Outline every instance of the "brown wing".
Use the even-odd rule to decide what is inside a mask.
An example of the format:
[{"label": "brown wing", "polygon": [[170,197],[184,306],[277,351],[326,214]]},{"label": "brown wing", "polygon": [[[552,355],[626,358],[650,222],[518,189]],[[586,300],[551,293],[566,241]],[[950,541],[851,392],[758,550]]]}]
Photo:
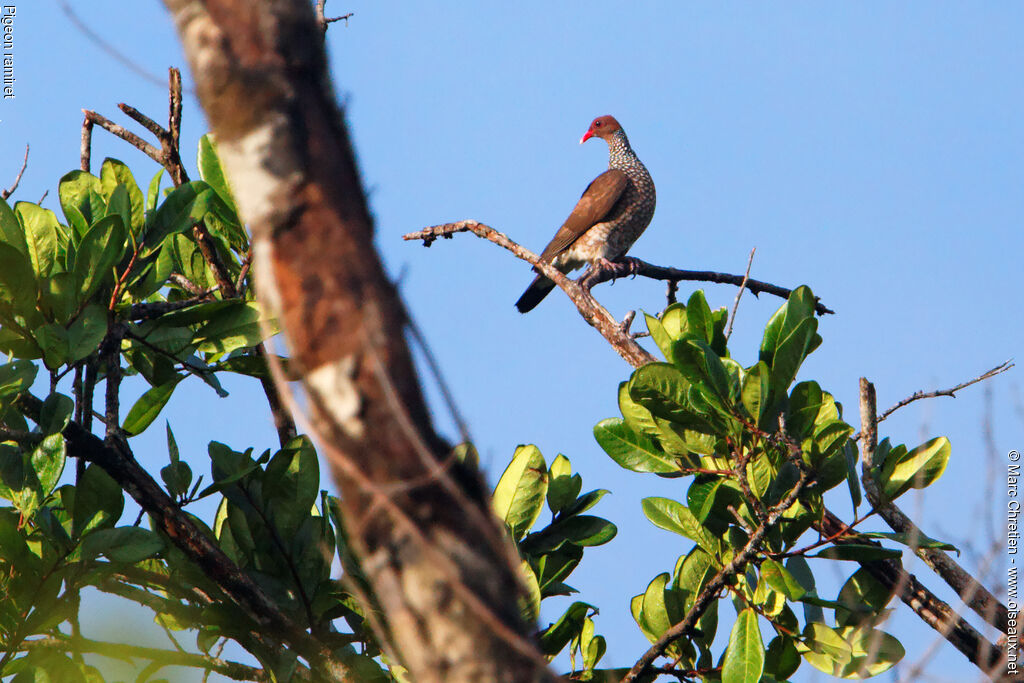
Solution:
[{"label": "brown wing", "polygon": [[574,209],[541,255],[541,259],[549,261],[568,248],[591,227],[605,219],[627,187],[627,176],[622,170],[610,169],[599,176],[587,187]]}]

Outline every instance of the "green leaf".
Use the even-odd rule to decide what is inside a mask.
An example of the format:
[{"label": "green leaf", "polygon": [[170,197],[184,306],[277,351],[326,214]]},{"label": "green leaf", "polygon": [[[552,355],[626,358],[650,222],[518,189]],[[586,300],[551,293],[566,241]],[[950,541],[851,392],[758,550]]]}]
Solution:
[{"label": "green leaf", "polygon": [[283,534],[293,533],[315,503],[319,490],[319,464],[312,444],[304,435],[290,440],[286,446],[274,455],[267,465],[263,479],[263,495],[268,504],[274,504],[274,521]]},{"label": "green leaf", "polygon": [[[191,229],[197,220],[200,220],[205,212],[205,205],[198,211],[193,211],[201,194],[214,192],[204,181],[193,181],[181,185],[171,191],[157,209],[148,218],[144,238],[146,246],[144,254],[149,255],[161,246],[168,237]],[[150,193],[159,179],[158,175],[151,184]]]},{"label": "green leaf", "polygon": [[905,651],[897,639],[885,632],[869,628],[845,627],[830,629],[821,625],[817,625],[814,636],[806,642],[812,651],[804,654],[804,658],[813,666],[828,674],[846,679],[861,679],[875,676],[887,670],[904,657]]},{"label": "green leaf", "polygon": [[0,365],[0,398],[18,395],[32,385],[38,371],[38,366],[28,360],[17,360]]},{"label": "green leaf", "polygon": [[659,319],[644,312],[645,319],[649,333],[662,352],[663,356],[667,359],[671,358],[671,351],[674,340],[666,330],[663,324]]},{"label": "green leaf", "polygon": [[156,208],[160,193],[160,185],[164,171],[161,167],[150,181],[147,191],[145,208],[146,212],[152,211]]},{"label": "green leaf", "polygon": [[58,220],[53,212],[28,202],[18,202],[15,206],[15,210],[22,227],[28,255],[33,269],[38,278],[43,278],[49,275],[56,260],[58,245]]},{"label": "green leaf", "polygon": [[714,557],[718,552],[718,541],[704,526],[700,524],[688,508],[676,501],[666,498],[650,497],[642,500],[642,507],[645,515],[652,523],[661,528],[681,535],[694,541]]},{"label": "green leaf", "polygon": [[97,350],[107,331],[107,310],[99,304],[93,303],[86,306],[80,314],[67,329],[65,337],[69,363],[74,363],[87,357]]},{"label": "green leaf", "polygon": [[769,393],[770,374],[768,367],[762,360],[747,370],[742,381],[741,392],[741,400],[745,409],[756,425],[765,411]]},{"label": "green leaf", "polygon": [[540,451],[533,445],[520,446],[516,450],[512,460],[500,478],[493,495],[492,504],[494,511],[509,527],[514,538],[519,539],[532,527],[541,513],[548,488],[548,474],[546,464]]},{"label": "green leaf", "polygon": [[585,619],[594,608],[589,604],[581,602],[574,602],[556,622],[548,626],[540,635],[539,640],[542,653],[550,658],[556,655],[581,631]]},{"label": "green leaf", "polygon": [[764,669],[765,651],[759,628],[757,614],[751,607],[741,611],[733,627],[723,661],[722,676],[722,683],[759,683]]},{"label": "green leaf", "polygon": [[595,516],[585,515],[578,515],[561,520],[550,525],[541,531],[530,535],[522,542],[522,550],[534,554],[552,551],[560,547],[567,542],[575,545],[587,547],[602,545],[612,540],[617,532],[616,526],[609,521]]},{"label": "green leaf", "polygon": [[785,635],[779,635],[772,639],[766,651],[765,664],[765,673],[772,676],[776,680],[780,681],[788,679],[800,666],[800,656],[792,637]]},{"label": "green leaf", "polygon": [[79,480],[75,492],[73,518],[73,537],[80,538],[93,529],[104,527],[112,527],[118,520],[123,512],[124,502],[124,493],[115,481],[98,465],[90,464]]},{"label": "green leaf", "polygon": [[706,300],[702,290],[695,290],[686,304],[686,313],[687,325],[686,334],[696,340],[700,340],[709,345],[711,344],[714,338],[714,321],[711,310]]},{"label": "green leaf", "polygon": [[582,478],[577,474],[571,473],[571,462],[563,455],[559,454],[549,467],[549,483],[546,495],[548,506],[553,513],[558,514],[573,504],[580,492],[582,485]]},{"label": "green leaf", "polygon": [[4,199],[0,198],[0,244],[5,244],[14,249],[23,255],[28,256],[29,251],[24,230],[15,213]]},{"label": "green leaf", "polygon": [[74,402],[70,397],[57,393],[52,393],[45,399],[41,408],[38,424],[41,432],[48,435],[62,432],[69,423],[74,409]]},{"label": "green leaf", "polygon": [[836,560],[859,561],[867,561],[900,558],[903,552],[874,545],[856,544],[851,543],[828,547],[816,554],[808,557],[815,557]]},{"label": "green leaf", "polygon": [[24,253],[4,242],[0,242],[0,310],[5,302],[15,311],[26,317],[36,315],[37,283],[35,274],[29,257]]},{"label": "green leaf", "polygon": [[700,388],[704,398],[721,412],[726,412],[731,401],[730,381],[723,362],[704,340],[684,339],[673,345],[673,358],[677,366],[692,385]]},{"label": "green leaf", "polygon": [[215,144],[210,134],[206,134],[199,140],[198,165],[202,179],[208,183],[217,193],[231,211],[237,215],[237,206],[217,153]]},{"label": "green leaf", "polygon": [[75,279],[78,283],[81,302],[87,300],[106,280],[111,279],[113,267],[121,261],[127,247],[127,231],[120,216],[114,215],[102,218],[92,225],[83,237],[77,252],[74,273]]},{"label": "green leaf", "polygon": [[61,178],[58,191],[60,204],[70,224],[76,224],[76,228],[81,234],[83,225],[79,222],[84,220],[84,225],[89,226],[103,217],[105,206],[102,196],[102,185],[100,179],[87,172],[79,170],[73,170]]},{"label": "green leaf", "polygon": [[926,535],[918,531],[917,533],[909,532],[860,532],[858,535],[862,537],[887,539],[911,547],[920,548],[935,549],[956,552],[958,556],[960,552],[957,547],[949,543],[937,540]]},{"label": "green leaf", "polygon": [[161,537],[155,533],[140,527],[128,526],[115,528],[97,529],[88,534],[83,538],[82,552],[85,557],[95,557],[102,554],[114,562],[136,563],[154,556],[165,548]]},{"label": "green leaf", "polygon": [[847,468],[847,481],[853,507],[855,512],[862,502],[862,496],[859,477],[856,466],[859,460],[857,449],[852,441],[847,441],[843,447],[843,453]]},{"label": "green leaf", "polygon": [[44,438],[34,450],[31,457],[31,463],[35,471],[41,487],[41,491],[44,496],[49,495],[55,487],[63,471],[66,459],[66,445],[63,435],[59,433],[53,433]]},{"label": "green leaf", "polygon": [[128,201],[128,209],[125,222],[126,226],[130,226],[133,234],[138,234],[145,222],[145,201],[141,191],[130,170],[123,162],[112,158],[108,158],[103,161],[100,176],[102,191],[105,196],[112,199],[115,189],[119,186],[123,187]]},{"label": "green leaf", "polygon": [[892,592],[871,575],[867,569],[860,568],[845,582],[836,599],[844,608],[835,610],[837,626],[858,625],[866,623],[870,625],[885,618],[884,608],[894,596]]},{"label": "green leaf", "polygon": [[205,353],[215,353],[226,354],[241,348],[253,347],[278,331],[276,320],[262,314],[261,307],[255,302],[231,302],[230,306],[219,312],[205,325],[198,330],[195,336],[198,350]]},{"label": "green leaf", "polygon": [[785,595],[788,600],[799,601],[807,592],[792,574],[780,563],[767,557],[761,564],[761,577],[775,590]]},{"label": "green leaf", "polygon": [[883,464],[880,478],[884,496],[889,500],[893,500],[911,488],[925,488],[939,478],[945,470],[951,451],[950,443],[946,437],[937,437],[904,454],[899,454],[895,449]]},{"label": "green leaf", "polygon": [[169,400],[183,376],[177,376],[173,380],[149,389],[137,400],[130,410],[124,421],[123,428],[129,435],[134,436],[142,433],[155,420]]},{"label": "green leaf", "polygon": [[802,321],[793,332],[781,339],[771,361],[771,380],[770,385],[773,396],[781,396],[793,381],[803,361],[816,344],[814,339],[821,340],[816,334],[818,322],[815,318],[809,318]]},{"label": "green leaf", "polygon": [[176,461],[171,463],[160,470],[161,477],[165,484],[169,493],[173,497],[183,496],[187,494],[192,482],[192,471],[190,467],[186,462],[180,461]]},{"label": "green leaf", "polygon": [[649,437],[634,430],[620,418],[608,418],[598,423],[594,429],[594,436],[598,443],[613,460],[623,468],[638,472],[669,473],[680,471],[675,459],[667,454]]}]

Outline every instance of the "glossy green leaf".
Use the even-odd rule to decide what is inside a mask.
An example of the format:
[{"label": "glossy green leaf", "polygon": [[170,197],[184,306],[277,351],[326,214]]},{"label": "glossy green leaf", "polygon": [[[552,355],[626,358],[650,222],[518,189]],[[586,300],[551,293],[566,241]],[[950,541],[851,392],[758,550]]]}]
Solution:
[{"label": "glossy green leaf", "polygon": [[743,379],[741,389],[741,401],[747,413],[756,425],[764,413],[769,393],[770,372],[765,362],[761,361],[746,371]]},{"label": "glossy green leaf", "polygon": [[150,388],[136,401],[125,418],[123,426],[124,431],[133,436],[140,434],[152,424],[169,400],[183,376],[179,376],[169,382]]},{"label": "glossy green leaf", "polygon": [[765,651],[758,623],[757,613],[750,607],[741,611],[733,627],[723,661],[722,670],[722,683],[759,683],[764,669]]},{"label": "glossy green leaf", "polygon": [[113,562],[136,563],[154,556],[163,550],[164,543],[161,537],[155,533],[140,527],[129,526],[124,527],[97,529],[87,534],[83,539],[82,552],[85,557],[93,557],[103,554]]},{"label": "glossy green leaf", "polygon": [[70,422],[74,408],[74,401],[69,397],[59,393],[52,393],[45,399],[41,408],[38,423],[40,431],[44,434],[56,434],[64,430]]},{"label": "glossy green leaf", "polygon": [[942,550],[956,552],[958,556],[960,552],[957,547],[949,543],[934,539],[920,532],[916,533],[910,532],[860,532],[858,535],[862,537],[884,539],[890,540],[910,547]]},{"label": "glossy green leaf", "polygon": [[139,187],[128,167],[121,161],[112,158],[108,158],[103,161],[100,174],[101,187],[104,195],[111,199],[115,190],[119,186],[123,187],[128,204],[128,209],[125,224],[131,227],[132,234],[138,234],[145,221],[145,200]]},{"label": "glossy green leaf", "polygon": [[667,498],[651,497],[643,499],[642,506],[645,515],[652,523],[661,528],[681,535],[694,541],[701,547],[714,556],[718,551],[718,541],[696,518],[685,506],[678,502]]},{"label": "glossy green leaf", "polygon": [[623,468],[638,472],[670,473],[680,471],[674,458],[665,453],[651,438],[634,430],[620,418],[608,418],[598,423],[594,429],[594,436],[598,443],[613,460]]},{"label": "glossy green leaf", "polygon": [[691,295],[686,305],[686,313],[687,325],[686,334],[709,345],[714,339],[714,320],[709,306],[702,290],[696,290]]},{"label": "glossy green leaf", "polygon": [[93,303],[86,306],[81,313],[67,328],[65,338],[67,345],[68,363],[74,363],[87,357],[97,350],[107,331],[107,310],[101,305]]},{"label": "glossy green leaf", "polygon": [[102,197],[102,185],[100,179],[87,172],[79,170],[74,170],[62,177],[59,183],[58,195],[60,203],[69,223],[75,223],[84,218],[85,225],[90,226],[104,216],[105,203]]},{"label": "glossy green leaf", "polygon": [[58,233],[59,227],[57,219],[53,212],[28,202],[18,202],[15,206],[15,212],[22,226],[27,252],[33,269],[38,278],[43,278],[49,275],[56,261],[58,245]]},{"label": "glossy green leaf", "polygon": [[35,315],[37,292],[37,280],[29,257],[24,253],[4,242],[0,242],[0,304],[7,304],[10,308],[24,316]]},{"label": "glossy green leaf", "polygon": [[264,315],[260,306],[255,302],[229,302],[233,304],[219,312],[205,325],[196,332],[195,338],[200,352],[226,354],[241,348],[254,347],[278,331],[276,320]]},{"label": "glossy green leaf", "polygon": [[41,492],[44,496],[53,491],[63,471],[66,459],[66,445],[63,435],[59,433],[53,433],[44,438],[34,450],[31,457],[31,463],[35,471],[41,487]]},{"label": "glossy green leaf", "polygon": [[884,609],[894,596],[891,591],[882,584],[865,568],[858,568],[843,585],[837,597],[837,602],[844,607],[835,609],[837,626],[858,625],[865,623],[871,624],[885,619]]},{"label": "glossy green leaf", "polygon": [[816,557],[835,560],[860,561],[867,561],[900,558],[903,552],[898,550],[885,548],[880,546],[854,543],[831,546],[809,557]]},{"label": "glossy green leaf", "polygon": [[76,487],[74,499],[73,524],[72,537],[80,538],[90,531],[98,528],[111,527],[117,522],[123,512],[124,502],[124,493],[115,481],[98,465],[90,464],[85,470]]},{"label": "glossy green leaf", "polygon": [[13,248],[21,254],[27,256],[29,252],[24,230],[15,213],[7,203],[5,199],[0,198],[0,244],[4,244]]},{"label": "glossy green leaf", "polygon": [[951,451],[950,443],[946,437],[937,437],[898,457],[889,457],[883,465],[880,477],[884,496],[889,500],[893,500],[911,488],[925,488],[939,478],[945,470]]},{"label": "glossy green leaf", "polygon": [[582,484],[582,478],[578,475],[573,475],[571,469],[571,463],[565,456],[560,454],[553,461],[549,469],[549,483],[546,495],[548,505],[553,513],[558,513],[573,503],[581,490]]},{"label": "glossy green leaf", "polygon": [[546,464],[542,454],[535,445],[517,447],[512,460],[500,478],[493,495],[492,504],[495,513],[509,526],[514,538],[519,539],[533,526],[542,511],[548,488],[549,477]]},{"label": "glossy green leaf", "polygon": [[795,601],[800,600],[807,592],[799,582],[782,564],[767,557],[761,564],[761,578],[765,581],[775,590],[785,595],[787,599]]},{"label": "glossy green leaf", "polygon": [[766,651],[765,662],[765,674],[772,676],[775,680],[780,681],[787,680],[800,666],[800,656],[792,637],[780,635],[772,639]]},{"label": "glossy green leaf", "polygon": [[74,275],[79,287],[80,300],[86,300],[106,281],[111,281],[113,277],[112,269],[122,258],[128,246],[126,229],[120,216],[114,215],[102,218],[92,225],[82,238],[76,256]]},{"label": "glossy green leaf", "polygon": [[539,642],[542,653],[549,657],[556,655],[579,633],[582,628],[584,620],[594,608],[589,604],[581,602],[573,602],[557,621],[549,626],[540,634]]},{"label": "glossy green leaf", "polygon": [[148,213],[156,208],[160,193],[160,186],[164,170],[162,167],[156,173],[150,181],[147,191],[145,209]]},{"label": "glossy green leaf", "polygon": [[4,364],[0,364],[0,398],[15,396],[30,387],[35,380],[38,369],[37,364],[24,360],[15,360]]},{"label": "glossy green leaf", "polygon": [[198,156],[198,166],[202,177],[217,193],[232,212],[237,213],[237,208],[234,197],[218,156],[214,142],[210,133],[200,137]]}]

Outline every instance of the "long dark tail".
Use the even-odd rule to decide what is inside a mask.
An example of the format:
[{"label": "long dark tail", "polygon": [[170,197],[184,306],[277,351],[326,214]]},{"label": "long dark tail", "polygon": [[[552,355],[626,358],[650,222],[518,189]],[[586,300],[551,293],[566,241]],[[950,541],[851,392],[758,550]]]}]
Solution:
[{"label": "long dark tail", "polygon": [[538,305],[548,294],[553,289],[555,285],[553,281],[542,275],[538,275],[515,304],[520,313],[527,313]]}]

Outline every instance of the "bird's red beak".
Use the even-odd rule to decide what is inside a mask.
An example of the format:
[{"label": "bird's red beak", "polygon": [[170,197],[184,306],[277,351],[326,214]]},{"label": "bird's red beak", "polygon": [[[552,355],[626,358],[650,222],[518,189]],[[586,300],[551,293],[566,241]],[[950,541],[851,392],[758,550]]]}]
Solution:
[{"label": "bird's red beak", "polygon": [[580,140],[580,144],[584,143],[589,139],[594,136],[594,134],[591,129],[587,129],[589,130],[582,136]]}]

